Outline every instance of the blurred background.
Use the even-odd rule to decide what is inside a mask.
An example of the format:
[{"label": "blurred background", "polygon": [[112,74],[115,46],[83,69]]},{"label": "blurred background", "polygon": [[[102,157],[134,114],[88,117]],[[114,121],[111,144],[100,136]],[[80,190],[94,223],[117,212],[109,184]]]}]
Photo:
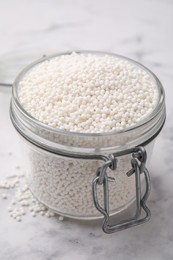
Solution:
[{"label": "blurred background", "polygon": [[75,50],[99,50],[112,52],[124,55],[140,62],[147,66],[156,73],[167,87],[168,81],[172,76],[173,56],[173,39],[172,35],[173,15],[173,0],[110,0],[86,0],[23,0],[7,0],[5,1],[0,1],[0,34],[1,38],[0,45],[0,82],[4,84],[11,84],[16,76],[22,68],[34,60],[39,58],[46,54]]},{"label": "blurred background", "polygon": [[[9,107],[11,95],[11,86],[18,73],[28,64],[44,55],[67,51],[84,50],[97,50],[111,52],[123,55],[138,61],[154,72],[161,81],[165,89],[166,94],[167,120],[165,127],[159,136],[154,149],[151,163],[152,193],[149,200],[149,206],[152,210],[152,220],[144,226],[139,227],[110,236],[105,236],[100,229],[95,228],[83,227],[67,222],[65,226],[58,223],[55,230],[55,223],[46,221],[45,225],[37,220],[30,221],[16,225],[2,209],[0,216],[0,233],[4,235],[0,237],[0,259],[26,260],[30,259],[37,260],[52,259],[65,260],[72,259],[89,260],[99,258],[100,260],[111,259],[122,260],[127,259],[172,260],[173,256],[172,244],[173,238],[173,222],[172,218],[173,212],[173,177],[172,173],[173,169],[172,157],[173,149],[173,122],[172,118],[173,106],[173,0],[36,0],[0,0],[0,126],[0,152],[1,178],[14,171],[20,164],[21,159],[18,147],[18,140],[9,118]],[[5,207],[5,202],[0,202],[0,208]],[[18,234],[17,239],[12,239]],[[95,235],[89,237],[90,233]]]}]

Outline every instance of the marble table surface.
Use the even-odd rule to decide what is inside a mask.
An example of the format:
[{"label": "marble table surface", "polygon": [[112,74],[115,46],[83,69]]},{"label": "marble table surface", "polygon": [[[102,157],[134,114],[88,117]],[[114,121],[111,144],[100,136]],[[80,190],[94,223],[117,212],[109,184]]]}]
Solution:
[{"label": "marble table surface", "polygon": [[51,1],[31,0],[0,1],[0,80],[1,84],[0,89],[0,166],[1,180],[18,169],[21,164],[21,158],[17,135],[12,126],[9,117],[9,105],[11,94],[11,87],[3,85],[12,83],[19,70],[29,62],[46,54],[63,51],[82,50],[99,50],[117,53],[127,56],[142,63],[153,71],[161,81],[166,91],[167,121],[163,130],[157,139],[154,149],[150,167],[152,184],[152,191],[148,202],[152,215],[150,222],[121,232],[109,235],[104,234],[100,227],[100,223],[81,222],[73,221],[67,219],[61,222],[56,217],[52,218],[39,217],[35,218],[28,216],[20,223],[15,222],[7,213],[8,200],[0,200],[0,259],[5,260],[90,260],[94,259],[125,260],[143,259],[160,260],[173,260],[173,162],[172,158],[173,146],[173,122],[172,118],[173,108],[173,91],[172,87],[173,77],[173,36],[172,32],[173,18],[173,0],[110,0],[106,1],[100,0],[76,0],[72,1],[68,0]]}]

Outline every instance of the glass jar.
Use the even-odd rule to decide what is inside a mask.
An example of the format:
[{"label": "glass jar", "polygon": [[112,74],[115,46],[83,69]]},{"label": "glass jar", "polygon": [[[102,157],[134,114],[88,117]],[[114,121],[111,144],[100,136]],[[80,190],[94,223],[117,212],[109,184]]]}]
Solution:
[{"label": "glass jar", "polygon": [[[41,202],[59,214],[67,217],[81,219],[96,219],[104,216],[103,229],[106,233],[111,233],[132,226],[139,224],[148,220],[150,216],[150,212],[145,203],[150,191],[150,184],[149,175],[146,166],[146,153],[149,160],[150,159],[155,138],[161,130],[164,124],[166,114],[165,111],[165,97],[163,88],[157,77],[150,71],[140,64],[127,58],[113,54],[97,52],[92,53],[99,55],[113,55],[122,59],[126,59],[149,74],[155,82],[157,86],[159,96],[157,105],[149,116],[134,126],[123,130],[101,133],[83,133],[63,131],[49,126],[35,119],[29,114],[25,110],[20,103],[18,94],[20,81],[32,68],[42,62],[62,54],[45,57],[33,63],[21,72],[14,83],[13,88],[10,112],[11,119],[14,126],[21,137],[28,185],[36,198]],[[109,217],[123,211],[135,201],[136,205],[136,209],[134,217],[120,222],[114,225],[110,225],[109,221]],[[145,217],[141,218],[141,208],[146,212]]]}]

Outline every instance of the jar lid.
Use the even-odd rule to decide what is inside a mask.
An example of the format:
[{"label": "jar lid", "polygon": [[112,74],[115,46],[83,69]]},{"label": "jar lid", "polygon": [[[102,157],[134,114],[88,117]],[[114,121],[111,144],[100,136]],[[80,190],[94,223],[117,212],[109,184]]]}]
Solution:
[{"label": "jar lid", "polygon": [[42,46],[34,46],[18,48],[14,51],[12,51],[2,54],[0,54],[0,85],[3,85],[10,86],[14,83],[15,79],[20,72],[29,64],[41,58],[52,54],[56,51],[57,51],[57,47],[51,45],[47,48],[46,46],[46,48]]},{"label": "jar lid", "polygon": [[35,60],[40,58],[44,56],[44,52],[42,51],[27,50],[25,49],[26,50],[21,50],[19,51],[7,53],[0,56],[0,85],[12,85],[16,77],[22,69]]}]

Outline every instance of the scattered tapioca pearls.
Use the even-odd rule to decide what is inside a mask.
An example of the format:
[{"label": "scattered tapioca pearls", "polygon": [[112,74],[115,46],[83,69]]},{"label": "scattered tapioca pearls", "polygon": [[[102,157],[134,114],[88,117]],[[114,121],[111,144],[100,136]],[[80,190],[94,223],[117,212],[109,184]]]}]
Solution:
[{"label": "scattered tapioca pearls", "polygon": [[70,131],[87,132],[105,132],[122,129],[133,126],[150,114],[156,105],[158,100],[158,93],[155,81],[150,74],[126,60],[112,56],[106,55],[99,56],[94,54],[83,54],[71,53],[73,54],[59,56],[43,62],[31,69],[20,82],[19,97],[21,103],[27,112],[40,121],[53,127]]},{"label": "scattered tapioca pearls", "polygon": [[[9,175],[5,180],[1,180],[0,183],[0,190],[2,191],[1,198],[5,200],[10,200],[10,202],[7,208],[7,210],[9,214],[9,216],[16,220],[16,221],[21,222],[24,216],[29,213],[32,217],[36,217],[38,214],[44,216],[48,217],[52,217],[56,214],[51,210],[46,207],[41,203],[35,199],[27,185],[26,186],[24,175],[22,174],[16,173],[18,174]],[[64,217],[60,216],[59,215],[59,220],[62,221]]]}]

